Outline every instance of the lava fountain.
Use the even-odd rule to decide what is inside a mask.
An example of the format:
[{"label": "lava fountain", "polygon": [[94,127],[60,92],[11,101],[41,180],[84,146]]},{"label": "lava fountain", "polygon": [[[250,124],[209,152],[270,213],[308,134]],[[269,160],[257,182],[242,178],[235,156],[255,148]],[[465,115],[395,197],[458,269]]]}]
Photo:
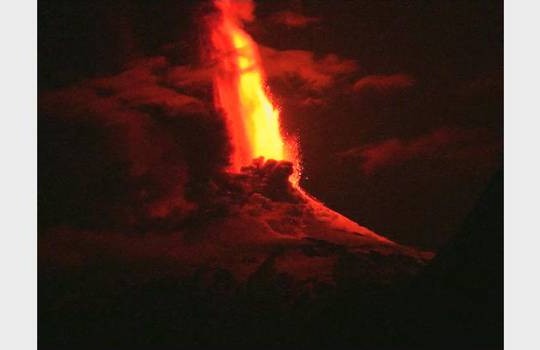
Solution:
[{"label": "lava fountain", "polygon": [[299,185],[300,173],[300,162],[295,141],[286,140],[281,131],[279,110],[272,102],[265,84],[265,77],[257,44],[243,28],[243,23],[253,21],[254,6],[252,0],[214,0],[217,13],[210,24],[210,35],[213,59],[216,63],[214,74],[214,100],[216,107],[224,113],[232,143],[231,172],[238,172],[244,167],[252,164],[254,159],[261,157],[278,161],[290,161],[293,165],[293,175],[288,179],[319,221],[324,222],[337,229],[369,237],[377,241],[390,244],[394,243],[334,211],[303,190]]},{"label": "lava fountain", "polygon": [[243,21],[253,21],[253,5],[252,1],[224,0],[215,0],[214,3],[219,12],[216,19],[211,25],[210,34],[214,57],[217,64],[214,80],[215,105],[225,113],[227,124],[231,137],[233,149],[231,160],[231,170],[237,172],[243,167],[251,164],[255,158],[260,158],[289,161],[293,164],[294,172],[290,180],[293,185],[297,186],[300,175],[300,163],[296,150],[296,143],[285,139],[280,129],[280,112],[271,100],[265,81],[265,76],[262,66],[258,46],[252,38],[243,28]]}]

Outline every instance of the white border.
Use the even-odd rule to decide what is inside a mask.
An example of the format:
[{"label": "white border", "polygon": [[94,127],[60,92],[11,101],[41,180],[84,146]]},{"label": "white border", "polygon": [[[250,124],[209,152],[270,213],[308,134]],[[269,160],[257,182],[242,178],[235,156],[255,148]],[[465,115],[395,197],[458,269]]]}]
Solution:
[{"label": "white border", "polygon": [[[1,212],[0,273],[2,280],[0,291],[0,326],[2,331],[0,349],[36,349],[37,339],[37,257],[36,253],[37,195],[37,140],[36,136],[37,66],[37,2],[32,0],[0,1],[0,70],[1,101],[0,156],[2,166],[0,181]],[[540,228],[540,200],[538,186],[540,179],[539,163],[540,113],[540,77],[539,73],[540,57],[538,40],[540,3],[529,1],[506,0],[504,8],[505,22],[505,214],[505,348],[510,349],[540,349],[537,338],[540,294],[539,282]]]},{"label": "white border", "polygon": [[540,92],[539,83],[540,47],[537,38],[540,31],[539,24],[540,2],[506,0],[504,8],[505,78],[505,106],[504,110],[505,122],[505,219],[504,232],[505,266],[504,270],[505,286],[504,292],[505,336],[505,349],[539,349],[538,325],[540,292],[539,284],[540,229],[539,216],[540,204],[539,192],[540,174],[539,168],[540,136]]},{"label": "white border", "polygon": [[0,222],[2,226],[0,248],[0,331],[0,349],[37,349],[37,247],[36,239],[37,225],[37,26],[37,1],[0,1],[0,72],[1,100],[0,157],[1,166],[0,187],[1,208]]}]

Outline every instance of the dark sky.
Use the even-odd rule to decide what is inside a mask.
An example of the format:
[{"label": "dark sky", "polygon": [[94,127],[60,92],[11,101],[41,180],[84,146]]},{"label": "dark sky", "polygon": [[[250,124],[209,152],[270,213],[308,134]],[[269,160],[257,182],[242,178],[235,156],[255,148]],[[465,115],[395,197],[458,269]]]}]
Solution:
[{"label": "dark sky", "polygon": [[[304,165],[303,187],[330,206],[372,229],[399,242],[433,248],[440,246],[458,229],[492,175],[502,166],[502,116],[503,32],[502,1],[256,1],[256,21],[247,25],[247,29],[261,45],[273,97],[281,107],[285,131],[298,137]],[[191,166],[190,148],[200,152],[184,130],[195,127],[202,133],[212,129],[203,139],[210,144],[215,130],[193,121],[180,122],[153,115],[147,107],[163,109],[163,92],[148,84],[156,79],[159,88],[174,87],[175,92],[202,101],[211,99],[211,93],[198,73],[205,63],[199,60],[205,45],[202,19],[211,6],[201,1],[57,1],[39,1],[38,34],[40,109],[39,123],[40,192],[40,208],[58,200],[67,208],[86,196],[80,189],[96,182],[70,180],[69,185],[54,183],[59,174],[78,174],[83,178],[90,168],[94,178],[104,178],[97,187],[110,192],[109,176],[115,174],[117,182],[129,187],[135,175],[122,169],[122,147],[117,147],[112,140],[140,136],[139,142],[152,142],[152,137],[188,140],[172,146],[160,140],[166,155],[150,163],[156,170],[143,176],[147,184],[157,185],[147,178],[174,179],[182,165],[176,156],[185,158],[188,165],[204,174],[206,166]],[[98,99],[107,94],[108,84],[116,86],[114,91],[131,91],[118,100],[150,118],[151,132],[142,121],[142,132],[137,135],[128,115],[125,124],[109,133],[110,122],[95,122],[92,116],[118,110]],[[152,96],[152,103],[142,104],[132,92],[142,85]],[[97,77],[105,77],[103,90],[95,89],[87,97],[85,87]],[[93,106],[82,120],[74,111],[84,104]],[[166,63],[148,63],[148,57],[165,57]],[[115,154],[113,160],[90,156],[105,153]],[[100,173],[102,162],[117,170]],[[65,165],[79,158],[89,159],[77,165]],[[189,115],[194,115],[193,103],[186,103]],[[120,74],[134,67],[143,67],[131,74]],[[168,192],[167,185],[162,183],[158,193]],[[219,143],[209,145],[208,150],[220,149]],[[107,142],[97,141],[105,131]],[[55,103],[66,99],[79,102]]]}]

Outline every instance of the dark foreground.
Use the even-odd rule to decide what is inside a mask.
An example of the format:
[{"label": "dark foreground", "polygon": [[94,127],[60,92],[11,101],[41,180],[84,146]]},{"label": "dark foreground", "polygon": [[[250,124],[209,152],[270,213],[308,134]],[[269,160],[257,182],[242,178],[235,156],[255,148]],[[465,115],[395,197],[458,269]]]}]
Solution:
[{"label": "dark foreground", "polygon": [[[406,349],[414,347],[447,348],[501,348],[502,341],[502,175],[493,181],[456,238],[431,261],[424,254],[401,247],[377,246],[359,238],[358,244],[303,237],[246,240],[239,247],[211,230],[204,230],[204,238],[193,238],[191,232],[134,238],[96,238],[94,233],[62,231],[43,235],[40,241],[39,292],[39,344],[43,349],[128,347],[153,349],[158,346],[291,345],[329,347],[352,345],[364,348],[381,348]],[[246,229],[243,219],[215,223],[216,230],[236,237]],[[253,237],[266,233],[254,232]]]}]

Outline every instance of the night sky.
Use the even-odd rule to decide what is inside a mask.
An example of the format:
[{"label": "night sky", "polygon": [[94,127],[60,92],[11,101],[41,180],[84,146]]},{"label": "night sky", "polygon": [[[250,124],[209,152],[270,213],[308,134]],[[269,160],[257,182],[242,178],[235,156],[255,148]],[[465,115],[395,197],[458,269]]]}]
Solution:
[{"label": "night sky", "polygon": [[[259,44],[273,98],[281,108],[284,131],[298,139],[304,166],[302,186],[333,209],[398,242],[434,249],[443,245],[458,229],[494,173],[502,167],[503,25],[502,1],[391,1],[257,1],[256,20],[246,27]],[[187,202],[196,201],[198,181],[225,167],[228,149],[222,123],[211,106],[212,95],[208,73],[211,62],[205,61],[204,17],[211,6],[202,1],[123,1],[108,2],[94,1],[39,1],[39,64],[39,220],[43,227],[65,224],[78,226],[119,225],[115,216],[128,223],[145,216],[165,215],[181,217]]]}]

